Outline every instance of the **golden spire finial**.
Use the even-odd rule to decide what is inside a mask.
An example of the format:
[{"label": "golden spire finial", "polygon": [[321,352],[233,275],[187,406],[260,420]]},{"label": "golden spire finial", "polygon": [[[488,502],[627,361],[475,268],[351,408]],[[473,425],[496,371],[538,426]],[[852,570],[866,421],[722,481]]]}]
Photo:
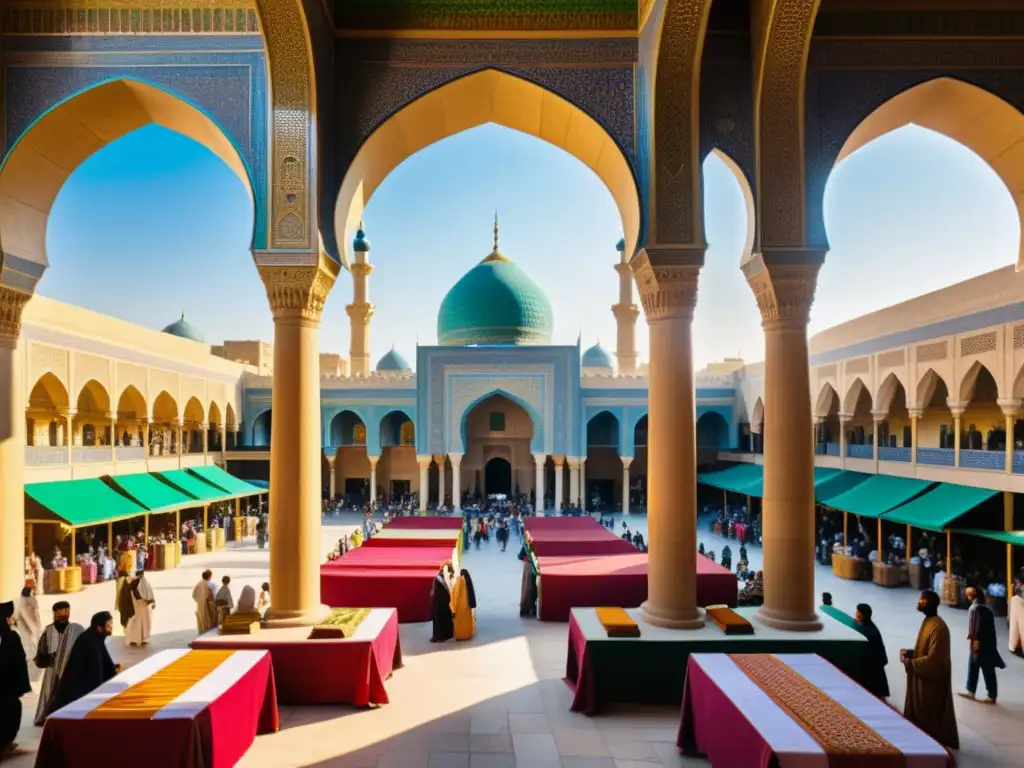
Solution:
[{"label": "golden spire finial", "polygon": [[499,222],[497,209],[495,210],[494,227],[494,247],[493,251],[497,254],[499,247]]}]

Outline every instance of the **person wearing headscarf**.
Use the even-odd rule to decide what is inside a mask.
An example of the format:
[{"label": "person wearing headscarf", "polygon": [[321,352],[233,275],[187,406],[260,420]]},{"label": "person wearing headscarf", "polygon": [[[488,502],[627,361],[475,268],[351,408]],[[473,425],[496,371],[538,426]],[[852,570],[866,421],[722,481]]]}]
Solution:
[{"label": "person wearing headscarf", "polygon": [[[863,657],[861,680],[863,687],[878,698],[886,699],[890,694],[885,668],[888,662],[884,642],[877,626],[872,622],[872,610],[870,606],[862,603],[857,605],[855,616],[856,623],[855,627],[868,641],[867,649]],[[831,605],[831,595],[826,594],[829,598],[829,605]]]},{"label": "person wearing headscarf", "polygon": [[257,596],[254,588],[250,585],[246,585],[242,589],[240,594],[235,612],[240,614],[247,613],[256,613],[256,604]]},{"label": "person wearing headscarf", "polygon": [[127,628],[134,615],[134,605],[131,587],[132,583],[126,574],[122,573],[118,580],[118,588],[116,604],[116,611],[121,625],[127,636]]},{"label": "person wearing headscarf", "polygon": [[14,602],[0,603],[0,761],[14,752],[17,746],[14,740],[20,727],[22,714],[21,697],[31,691],[26,655],[19,634],[12,629]]},{"label": "person wearing headscarf", "polygon": [[450,566],[446,563],[439,571],[432,584],[431,596],[432,606],[432,633],[431,642],[444,642],[454,637],[454,626],[451,608],[451,589],[449,580],[447,576],[447,570]]},{"label": "person wearing headscarf", "polygon": [[902,649],[899,656],[906,670],[907,680],[904,715],[907,719],[942,745],[955,749],[959,749],[959,737],[954,707],[951,676],[950,637],[948,626],[938,615],[939,597],[933,590],[923,590],[918,603],[918,610],[926,616],[921,625],[914,649]]},{"label": "person wearing headscarf", "polygon": [[[27,658],[33,658],[36,653],[37,643],[42,632],[42,628],[38,602],[31,587],[26,586],[22,591],[14,613],[15,628],[20,638]],[[34,664],[29,667],[29,680],[37,680],[42,672]]]},{"label": "person wearing headscarf", "polygon": [[37,667],[44,670],[43,680],[34,721],[35,726],[43,726],[47,716],[57,709],[56,702],[60,683],[66,671],[67,662],[73,647],[84,630],[80,624],[70,622],[70,604],[66,601],[58,601],[53,606],[53,623],[47,626],[39,640],[34,662]]},{"label": "person wearing headscarf", "polygon": [[201,635],[217,626],[216,609],[212,581],[212,572],[208,569],[202,573],[201,580],[193,587],[192,595],[196,608],[197,632]]},{"label": "person wearing headscarf", "polygon": [[106,647],[106,640],[112,633],[113,618],[111,613],[104,610],[93,615],[89,629],[83,632],[76,641],[67,662],[65,673],[61,679],[57,699],[57,709],[64,707],[87,695],[117,674],[119,667],[114,664]]},{"label": "person wearing headscarf", "polygon": [[475,592],[469,572],[462,568],[460,574],[455,581],[450,595],[450,609],[454,617],[454,636],[456,640],[468,640],[473,638],[476,633],[475,615],[476,601]]},{"label": "person wearing headscarf", "polygon": [[128,645],[139,646],[147,645],[150,638],[152,622],[152,611],[155,606],[155,597],[144,571],[139,571],[128,587],[129,595],[132,605],[132,615],[125,627],[125,638]]}]

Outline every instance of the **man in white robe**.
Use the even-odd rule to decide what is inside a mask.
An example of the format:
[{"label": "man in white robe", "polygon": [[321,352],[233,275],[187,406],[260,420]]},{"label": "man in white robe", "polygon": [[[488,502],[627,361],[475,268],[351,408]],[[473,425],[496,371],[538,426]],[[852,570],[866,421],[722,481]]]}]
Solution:
[{"label": "man in white robe", "polygon": [[216,613],[214,601],[213,586],[211,582],[213,571],[207,570],[202,573],[202,580],[194,586],[192,597],[196,605],[197,629],[200,635],[208,631],[216,626]]},{"label": "man in white robe", "polygon": [[37,667],[45,670],[34,722],[36,726],[44,725],[46,718],[54,711],[60,682],[74,643],[85,630],[81,625],[70,622],[70,604],[65,601],[59,601],[53,605],[54,622],[47,626],[39,640],[34,662]]},{"label": "man in white robe", "polygon": [[151,612],[155,605],[155,597],[144,571],[139,571],[135,580],[131,583],[130,588],[134,612],[127,625],[125,632],[126,643],[133,646],[140,646],[148,644],[151,632],[151,625],[152,621]]},{"label": "man in white robe", "polygon": [[[14,616],[16,624],[15,628],[21,640],[27,659],[32,660],[36,654],[38,642],[42,633],[42,628],[38,602],[30,587],[25,587],[16,606]],[[41,675],[41,670],[34,664],[29,664],[29,677],[32,682],[38,680]]]}]

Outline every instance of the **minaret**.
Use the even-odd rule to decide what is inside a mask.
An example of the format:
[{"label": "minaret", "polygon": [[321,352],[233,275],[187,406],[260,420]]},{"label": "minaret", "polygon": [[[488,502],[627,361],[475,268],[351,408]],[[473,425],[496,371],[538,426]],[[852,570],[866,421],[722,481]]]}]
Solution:
[{"label": "minaret", "polygon": [[368,376],[371,368],[370,353],[370,320],[375,310],[374,305],[368,301],[368,278],[374,267],[368,262],[371,246],[365,235],[363,225],[361,222],[353,242],[353,250],[355,254],[355,263],[350,266],[353,280],[353,302],[345,308],[350,318],[350,375]]},{"label": "minaret", "polygon": [[636,324],[639,314],[639,307],[634,303],[633,288],[633,275],[626,257],[624,238],[615,245],[619,253],[619,262],[614,266],[619,276],[619,302],[611,307],[616,320],[617,330],[616,354],[619,374],[633,374],[638,368],[638,355],[636,349]]}]

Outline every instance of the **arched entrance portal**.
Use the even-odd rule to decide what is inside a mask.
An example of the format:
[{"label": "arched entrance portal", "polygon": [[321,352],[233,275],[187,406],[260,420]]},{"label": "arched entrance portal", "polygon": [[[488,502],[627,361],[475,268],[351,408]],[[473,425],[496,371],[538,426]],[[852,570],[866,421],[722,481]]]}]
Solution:
[{"label": "arched entrance portal", "polygon": [[486,463],[484,474],[483,493],[488,496],[496,494],[512,495],[512,465],[504,458],[492,458]]}]

